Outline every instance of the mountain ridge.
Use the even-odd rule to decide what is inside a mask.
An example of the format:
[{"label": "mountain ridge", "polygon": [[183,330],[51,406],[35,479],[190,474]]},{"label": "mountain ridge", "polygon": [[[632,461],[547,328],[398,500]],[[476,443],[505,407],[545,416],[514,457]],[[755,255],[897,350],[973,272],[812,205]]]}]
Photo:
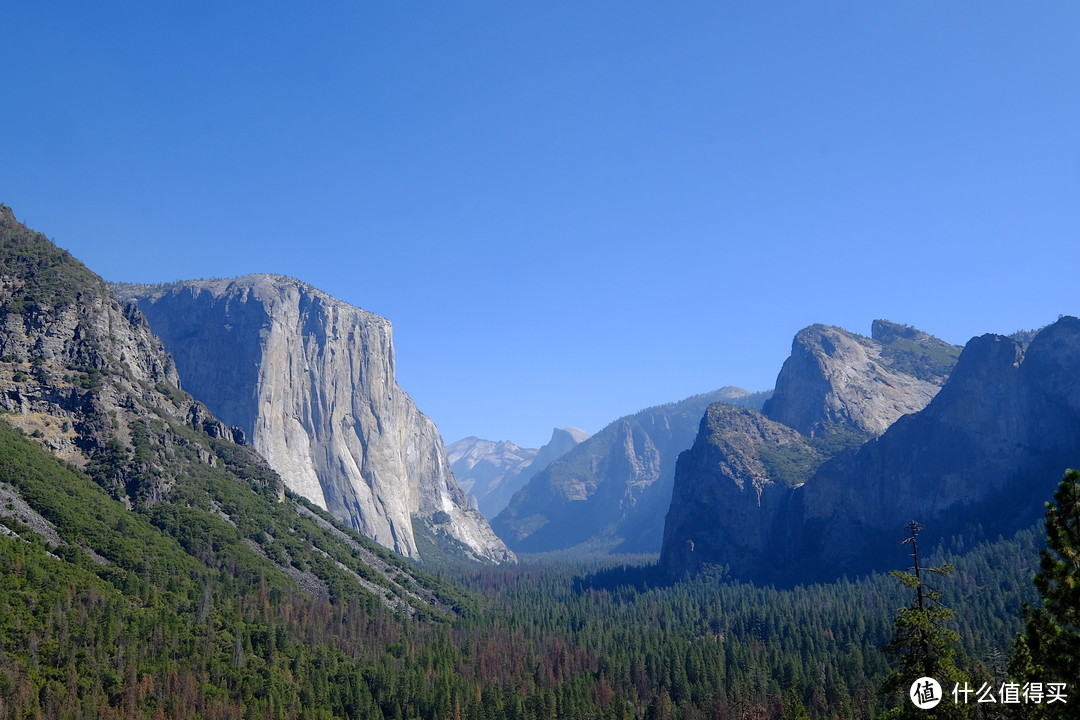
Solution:
[{"label": "mountain ridge", "polygon": [[[388,587],[408,598],[409,592],[392,578],[406,567],[356,539],[326,541],[321,552],[334,558],[331,568],[294,537],[296,529],[278,532],[273,527],[307,526],[306,533],[343,533],[287,491],[281,479],[245,441],[242,431],[225,425],[177,385],[178,374],[163,345],[136,307],[121,305],[109,291],[107,284],[73,256],[17,221],[11,208],[0,204],[0,406],[9,411],[3,416],[7,446],[19,448],[26,437],[51,460],[41,460],[31,451],[19,449],[17,455],[31,458],[31,464],[58,462],[72,492],[103,508],[117,526],[145,517],[172,542],[196,532],[206,533],[238,557],[295,582],[300,590],[319,596],[336,594],[345,585],[395,604],[384,593]],[[62,488],[51,488],[9,460],[0,487],[21,521],[54,544],[66,533],[93,562],[118,562],[108,541],[100,546],[102,529],[86,534],[92,519],[80,517],[78,508],[65,509]],[[185,549],[221,561],[210,545]],[[380,571],[358,562],[354,552],[380,566]],[[119,513],[106,499],[125,509]],[[55,519],[65,519],[66,531]]]},{"label": "mountain ridge", "polygon": [[[719,459],[711,458],[702,445],[719,429],[705,418],[694,449],[681,458],[660,564],[671,579],[713,564],[728,566],[735,577],[782,584],[819,581],[878,569],[905,523],[915,518],[928,527],[925,540],[931,542],[952,536],[972,542],[1015,531],[1037,519],[1054,477],[1080,461],[1080,442],[1066,430],[1080,425],[1080,395],[1074,379],[1080,370],[1080,319],[1065,317],[1037,333],[1026,350],[1015,340],[991,333],[969,341],[940,391],[922,410],[897,418],[883,433],[822,463],[804,484],[792,488],[764,479],[751,495]],[[710,528],[703,520],[714,508],[743,508],[740,513]],[[721,537],[756,538],[756,542],[719,543]],[[714,498],[702,506],[701,497]]]},{"label": "mountain ridge", "polygon": [[915,328],[875,319],[870,338],[833,326],[815,324],[799,331],[793,340],[791,353],[779,372],[773,394],[762,408],[765,415],[811,437],[839,430],[857,432],[869,438],[881,434],[900,416],[922,409],[938,391],[960,350]]},{"label": "mountain ridge", "polygon": [[656,552],[661,544],[663,518],[670,499],[671,481],[678,452],[691,445],[703,411],[713,400],[752,401],[756,396],[743,389],[728,386],[715,391],[656,406],[617,419],[544,469],[514,496],[507,508],[491,522],[494,528],[516,552],[541,552],[572,549],[576,546],[602,552]]},{"label": "mountain ridge", "polygon": [[476,499],[478,508],[489,519],[493,518],[507,506],[515,493],[552,462],[589,437],[588,433],[576,428],[554,428],[550,440],[540,448],[522,448],[510,441],[491,441],[472,436],[456,441],[447,446],[447,452],[453,471],[463,489]]}]

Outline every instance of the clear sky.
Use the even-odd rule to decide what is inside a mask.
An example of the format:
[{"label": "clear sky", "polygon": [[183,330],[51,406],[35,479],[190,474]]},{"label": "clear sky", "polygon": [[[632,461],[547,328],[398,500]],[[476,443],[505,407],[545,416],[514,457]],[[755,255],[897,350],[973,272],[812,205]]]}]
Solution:
[{"label": "clear sky", "polygon": [[797,329],[818,321],[867,334],[874,317],[909,323],[959,344],[978,334],[1039,327],[1080,308],[1080,2],[895,0],[719,2],[552,1],[148,2],[71,3],[43,1],[6,3],[0,47],[0,201],[109,280],[147,282],[272,272],[292,275],[394,322],[399,381],[451,441],[470,435],[540,446],[555,425],[596,431],[620,415],[733,383],[754,391],[771,387]]}]

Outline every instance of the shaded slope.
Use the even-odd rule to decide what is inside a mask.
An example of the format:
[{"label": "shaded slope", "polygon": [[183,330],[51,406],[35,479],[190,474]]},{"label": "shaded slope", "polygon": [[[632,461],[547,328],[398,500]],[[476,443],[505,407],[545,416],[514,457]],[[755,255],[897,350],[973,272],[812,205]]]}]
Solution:
[{"label": "shaded slope", "polygon": [[515,496],[508,507],[492,523],[496,531],[516,551],[537,552],[566,549],[585,544],[594,550],[628,552],[656,552],[661,544],[664,514],[669,506],[675,462],[680,452],[691,445],[704,410],[713,402],[721,400],[738,401],[751,396],[745,390],[726,388],[649,409],[616,420],[540,472]]},{"label": "shaded slope", "polygon": [[[739,577],[781,583],[823,580],[884,567],[903,525],[915,518],[926,526],[925,542],[951,537],[966,544],[1009,534],[1036,521],[1062,470],[1080,464],[1080,332],[1080,320],[1065,317],[1037,333],[1026,352],[1018,341],[996,335],[981,336],[968,343],[942,389],[922,411],[899,418],[880,437],[824,463],[805,484],[793,490],[764,482],[753,494],[724,478],[720,461],[695,448],[678,474],[661,563],[672,578],[710,564],[731,566]],[[730,541],[690,556],[687,543],[706,530],[701,523],[679,521],[713,513],[717,519],[710,532],[732,538],[763,538],[752,543]],[[738,517],[725,517],[722,506],[750,508]],[[700,498],[720,498],[702,505]]]}]

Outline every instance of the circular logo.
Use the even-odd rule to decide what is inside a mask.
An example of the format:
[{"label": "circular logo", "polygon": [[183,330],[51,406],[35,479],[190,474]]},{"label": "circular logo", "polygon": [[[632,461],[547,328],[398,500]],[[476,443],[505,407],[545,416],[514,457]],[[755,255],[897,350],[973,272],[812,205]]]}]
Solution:
[{"label": "circular logo", "polygon": [[916,707],[926,710],[936,707],[942,700],[941,686],[936,680],[930,677],[922,677],[915,681],[910,687],[909,694],[911,700]]}]

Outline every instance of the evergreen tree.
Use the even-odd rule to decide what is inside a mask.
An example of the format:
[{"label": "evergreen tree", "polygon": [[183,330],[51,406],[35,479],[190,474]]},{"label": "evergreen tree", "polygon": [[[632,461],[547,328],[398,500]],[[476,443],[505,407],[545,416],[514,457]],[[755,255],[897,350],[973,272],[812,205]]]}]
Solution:
[{"label": "evergreen tree", "polygon": [[1041,551],[1040,568],[1033,581],[1043,599],[1040,607],[1025,607],[1026,633],[1018,638],[1010,671],[1018,680],[1042,683],[1063,682],[1068,684],[1069,701],[1066,705],[1054,704],[1055,717],[1080,717],[1080,471],[1072,469],[1066,471],[1052,502],[1047,503],[1046,519],[1047,547]]},{"label": "evergreen tree", "polygon": [[1043,598],[1042,608],[1029,613],[1028,642],[1035,662],[1040,669],[1063,679],[1080,679],[1080,471],[1070,469],[1065,475],[1054,497],[1055,502],[1046,505],[1047,548],[1041,552],[1040,572],[1034,577],[1034,583]]},{"label": "evergreen tree", "polygon": [[[951,695],[952,689],[967,682],[966,676],[953,662],[954,646],[959,640],[959,634],[947,625],[954,613],[941,602],[942,593],[927,583],[924,576],[929,573],[945,576],[953,570],[952,566],[921,567],[918,553],[917,534],[923,527],[914,521],[907,526],[912,535],[902,542],[911,544],[914,563],[907,571],[892,571],[890,574],[916,593],[912,605],[899,611],[895,623],[894,634],[885,651],[899,662],[899,668],[889,675],[882,689],[891,696],[903,696],[900,706],[885,714],[886,718],[909,718],[938,719],[967,717],[969,713],[967,705],[955,703]],[[915,681],[924,677],[934,678],[941,686],[941,702],[935,707],[928,710],[919,709],[906,695]]]}]

